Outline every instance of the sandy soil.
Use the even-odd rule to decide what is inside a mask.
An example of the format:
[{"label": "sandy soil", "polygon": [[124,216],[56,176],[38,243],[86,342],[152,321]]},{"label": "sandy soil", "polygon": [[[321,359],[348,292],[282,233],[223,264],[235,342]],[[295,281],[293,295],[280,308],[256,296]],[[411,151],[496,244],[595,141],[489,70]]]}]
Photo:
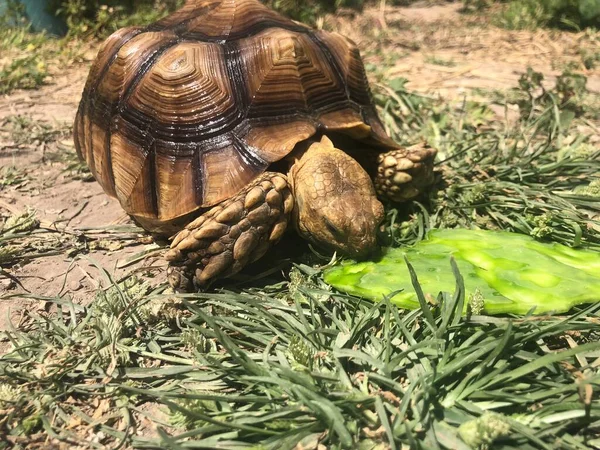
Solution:
[{"label": "sandy soil", "polygon": [[[53,162],[51,156],[60,152],[74,152],[72,140],[69,135],[59,142],[34,142],[26,145],[14,146],[8,133],[1,133],[0,138],[0,167],[14,166],[28,176],[28,180],[22,184],[0,188],[0,213],[6,216],[33,208],[47,233],[43,235],[45,240],[60,239],[64,233],[48,231],[54,229],[78,234],[85,228],[113,227],[132,223],[116,200],[107,196],[96,181],[86,182],[72,177],[62,162]],[[0,303],[0,329],[7,329],[9,317],[18,322],[20,306],[33,304],[18,298],[12,298],[13,294],[25,292],[41,296],[51,297],[68,294],[77,303],[86,303],[91,300],[102,279],[95,264],[102,266],[118,279],[130,270],[135,270],[139,265],[120,268],[128,258],[146,249],[152,241],[142,233],[135,233],[135,228],[133,233],[119,234],[118,242],[108,250],[95,250],[74,258],[62,252],[58,255],[32,259],[7,268],[7,272],[18,280],[18,284],[6,278],[0,285],[0,295],[5,296]],[[52,83],[36,91],[22,91],[0,99],[0,125],[11,116],[18,115],[45,122],[59,128],[73,121],[88,70],[87,64],[68,68],[66,74],[53,77]],[[154,263],[156,259],[143,262],[147,265]]]},{"label": "sandy soil", "polygon": [[[455,99],[466,95],[473,99],[485,99],[485,91],[507,89],[515,86],[528,65],[544,73],[549,84],[570,62],[581,63],[580,45],[600,45],[591,43],[588,35],[554,31],[512,32],[490,27],[480,19],[460,14],[458,4],[418,8],[387,8],[384,16],[379,9],[369,9],[359,16],[343,15],[326,19],[327,26],[354,39],[363,50],[367,64],[386,66],[382,79],[407,78],[410,89]],[[46,230],[54,228],[76,234],[86,227],[97,228],[129,223],[117,201],[106,196],[98,184],[75,179],[65,170],[65,163],[51,161],[48,154],[73,151],[73,144],[68,136],[58,142],[38,142],[16,145],[10,132],[0,132],[0,167],[14,166],[27,175],[28,181],[15,186],[0,186],[0,213],[5,217],[28,208],[35,209]],[[165,266],[159,258],[153,257],[135,265],[122,267],[122,262],[148,248],[151,243],[147,236],[135,231],[110,250],[95,249],[74,259],[65,253],[23,261],[16,265],[3,268],[12,278],[0,277],[0,330],[8,327],[8,320],[18,323],[21,309],[37,304],[14,296],[26,292],[41,296],[69,295],[77,302],[89,302],[101,278],[90,257],[118,277],[141,266]],[[18,115],[60,126],[72,123],[90,63],[86,61],[55,72],[47,85],[36,91],[20,91],[0,98],[0,126],[6,129],[9,118]],[[600,93],[600,72],[581,70],[588,78],[588,89]],[[43,239],[61,239],[62,232],[46,232]],[[164,275],[161,270],[153,272],[159,282]]]}]

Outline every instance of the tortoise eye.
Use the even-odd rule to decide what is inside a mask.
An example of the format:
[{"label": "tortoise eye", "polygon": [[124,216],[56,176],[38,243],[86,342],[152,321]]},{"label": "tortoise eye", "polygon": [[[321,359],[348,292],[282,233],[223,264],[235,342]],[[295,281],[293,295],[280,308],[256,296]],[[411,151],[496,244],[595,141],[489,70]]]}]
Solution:
[{"label": "tortoise eye", "polygon": [[323,217],[326,229],[335,237],[339,237],[343,236],[343,232],[333,224],[327,217]]}]

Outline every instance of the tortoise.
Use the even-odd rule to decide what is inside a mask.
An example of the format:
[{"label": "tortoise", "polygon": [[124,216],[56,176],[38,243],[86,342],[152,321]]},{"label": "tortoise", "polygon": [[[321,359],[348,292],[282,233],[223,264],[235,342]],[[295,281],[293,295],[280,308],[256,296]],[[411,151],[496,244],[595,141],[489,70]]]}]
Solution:
[{"label": "tortoise", "polygon": [[128,27],[115,32],[103,43],[87,79],[74,124],[74,140],[78,156],[85,160],[107,194],[117,198],[126,212],[141,226],[155,235],[173,238],[167,254],[169,281],[178,291],[206,287],[216,278],[232,275],[259,258],[282,237],[291,222],[299,235],[320,247],[361,259],[377,248],[376,232],[385,212],[379,199],[400,202],[413,198],[432,182],[435,151],[422,145],[402,148],[386,134],[375,108],[359,50],[352,41],[336,33],[317,30],[283,17],[256,0],[188,0],[181,9],[147,27]]}]

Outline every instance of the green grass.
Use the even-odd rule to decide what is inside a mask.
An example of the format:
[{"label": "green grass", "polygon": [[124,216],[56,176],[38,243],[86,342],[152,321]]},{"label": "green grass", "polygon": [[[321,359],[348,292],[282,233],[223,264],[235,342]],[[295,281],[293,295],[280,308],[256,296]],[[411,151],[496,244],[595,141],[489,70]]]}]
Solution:
[{"label": "green grass", "polygon": [[48,74],[46,64],[36,55],[30,55],[14,60],[6,67],[0,70],[0,94],[5,94],[10,92],[15,89],[34,89],[43,84]]},{"label": "green grass", "polygon": [[31,33],[27,25],[18,27],[0,27],[0,52],[4,57],[4,64],[0,66],[0,94],[9,94],[17,89],[36,89],[46,84],[51,76],[65,67],[83,60],[84,44],[83,40],[59,39],[43,33]]},{"label": "green grass", "polygon": [[[136,281],[117,284],[106,275],[110,288],[98,292],[94,303],[86,308],[71,303],[68,298],[45,298],[61,307],[57,317],[30,313],[26,333],[14,331],[7,333],[15,349],[3,357],[0,374],[7,413],[4,424],[7,442],[18,442],[18,436],[42,433],[73,445],[84,443],[80,432],[91,427],[101,444],[128,443],[138,448],[254,448],[289,449],[321,443],[328,448],[400,448],[402,443],[420,448],[470,449],[463,441],[489,445],[494,437],[506,448],[584,449],[598,432],[597,400],[587,394],[600,379],[591,364],[600,354],[597,332],[597,307],[581,310],[567,318],[517,319],[461,316],[464,289],[458,272],[456,292],[442,295],[439,308],[418,310],[407,314],[384,302],[376,305],[332,292],[311,267],[298,266],[290,273],[291,281],[239,293],[230,291],[176,297],[153,291]],[[157,404],[170,414],[169,422],[158,422],[158,436],[151,438],[135,436],[135,425],[145,414],[145,403]],[[477,418],[497,433],[478,432]],[[573,347],[565,351],[565,337]]]},{"label": "green grass", "polygon": [[120,28],[134,25],[138,26],[152,23],[183,5],[184,0],[169,0],[158,3],[146,0],[134,2],[130,1],[116,0],[55,0],[52,8],[59,17],[63,18],[68,28],[68,37],[73,38],[104,38]]},{"label": "green grass", "polygon": [[597,27],[600,23],[600,4],[595,0],[462,0],[466,11],[480,11],[488,9],[495,3],[503,3],[502,7],[492,16],[492,22],[501,27],[512,30],[535,30],[542,27],[556,27],[574,30],[578,30],[588,27]]},{"label": "green grass", "polygon": [[328,13],[332,13],[341,7],[359,10],[370,3],[368,0],[261,0],[264,4],[295,20],[301,21],[305,23],[315,24],[318,18]]}]

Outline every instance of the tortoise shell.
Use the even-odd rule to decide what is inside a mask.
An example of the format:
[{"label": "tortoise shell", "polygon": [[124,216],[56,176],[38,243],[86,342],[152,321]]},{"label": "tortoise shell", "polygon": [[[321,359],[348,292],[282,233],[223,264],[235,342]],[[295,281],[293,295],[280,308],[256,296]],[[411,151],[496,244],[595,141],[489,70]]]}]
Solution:
[{"label": "tortoise shell", "polygon": [[287,156],[297,144],[319,132],[337,132],[385,148],[398,147],[385,133],[372,102],[364,67],[356,44],[338,34],[315,30],[285,18],[255,0],[190,0],[180,10],[147,27],[128,27],[115,32],[104,43],[90,71],[75,120],[74,137],[77,152],[88,164],[94,176],[108,194],[117,198],[124,209],[150,231],[160,232],[162,225],[229,198],[266,170],[270,164]]}]

